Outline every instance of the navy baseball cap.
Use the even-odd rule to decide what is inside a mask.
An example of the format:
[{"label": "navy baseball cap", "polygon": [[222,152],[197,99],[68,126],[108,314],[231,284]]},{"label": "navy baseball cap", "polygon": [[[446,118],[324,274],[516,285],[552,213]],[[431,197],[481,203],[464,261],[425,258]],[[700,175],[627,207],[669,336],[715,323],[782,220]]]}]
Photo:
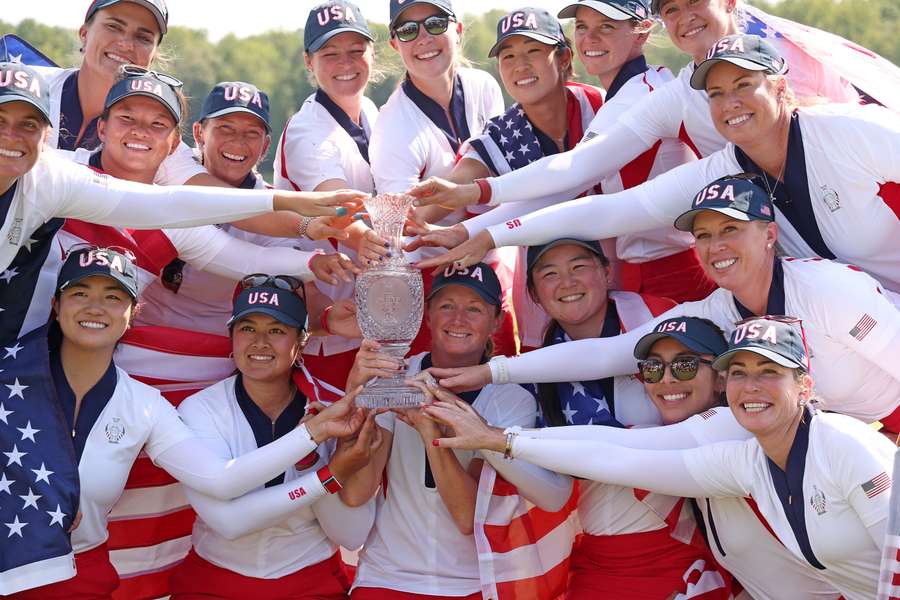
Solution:
[{"label": "navy baseball cap", "polygon": [[402,12],[414,5],[425,4],[433,6],[441,10],[448,16],[455,19],[456,16],[453,10],[451,0],[390,0],[390,27],[393,28]]},{"label": "navy baseball cap", "polygon": [[232,315],[226,325],[230,327],[235,321],[250,314],[259,313],[267,315],[288,326],[306,329],[307,311],[304,301],[293,291],[279,288],[269,285],[264,285],[244,289],[238,294],[233,303]]},{"label": "navy baseball cap", "polygon": [[663,321],[656,326],[652,332],[645,335],[639,340],[634,349],[634,357],[640,360],[646,359],[649,355],[653,345],[658,341],[665,338],[672,338],[679,342],[689,349],[695,352],[717,356],[726,351],[728,347],[724,334],[718,327],[706,320],[693,317],[675,317]]},{"label": "navy baseball cap", "polygon": [[525,7],[510,12],[500,19],[497,25],[497,34],[496,41],[489,52],[489,57],[495,57],[499,53],[499,49],[504,40],[514,35],[521,35],[549,45],[566,45],[566,40],[561,26],[558,20],[547,11],[539,8]]},{"label": "navy baseball cap", "polygon": [[588,7],[613,20],[622,21],[633,19],[642,20],[649,18],[651,14],[650,6],[648,0],[578,0],[577,2],[570,4],[558,12],[558,18],[575,18],[578,7]]},{"label": "navy baseball cap", "polygon": [[355,32],[374,42],[374,37],[368,27],[366,19],[357,5],[343,0],[333,0],[314,7],[309,13],[304,31],[304,47],[306,52],[312,53],[318,50],[334,36],[346,32]]},{"label": "navy baseball cap", "polygon": [[160,41],[167,32],[168,12],[165,0],[94,0],[90,5],[86,13],[84,21],[86,23],[98,11],[119,3],[125,1],[140,5],[149,10],[156,20],[160,31]]},{"label": "navy baseball cap", "polygon": [[49,124],[50,121],[50,110],[49,87],[42,75],[32,68],[20,63],[0,62],[0,104],[18,101],[26,102],[37,108]]},{"label": "navy baseball cap", "polygon": [[97,275],[112,278],[135,300],[138,295],[138,286],[137,269],[134,263],[134,256],[123,249],[101,248],[89,246],[74,249],[69,252],[60,270],[57,280],[56,291],[60,292],[79,281],[88,277]]},{"label": "navy baseball cap", "polygon": [[794,369],[808,370],[808,357],[801,324],[799,319],[777,316],[766,316],[739,323],[730,336],[728,349],[714,360],[712,367],[717,370],[726,370],[735,354],[742,351],[752,352],[763,356],[782,366]]},{"label": "navy baseball cap", "polygon": [[573,244],[584,248],[590,251],[605,261],[607,259],[599,241],[593,240],[588,241],[575,238],[560,238],[543,245],[529,246],[527,249],[526,263],[528,273],[532,270],[539,259],[547,252],[554,248],[562,245]]},{"label": "navy baseball cap", "polygon": [[238,82],[221,82],[215,85],[203,102],[199,119],[203,120],[240,112],[248,113],[260,119],[265,126],[267,131],[271,131],[269,111],[269,99],[267,94],[250,83],[236,81]]},{"label": "navy baseball cap", "polygon": [[707,58],[695,68],[690,80],[691,87],[698,90],[705,90],[707,77],[711,68],[723,61],[731,63],[743,69],[754,71],[762,71],[772,74],[785,74],[788,70],[788,66],[785,60],[771,44],[757,35],[747,34],[732,34],[721,39],[707,52]]},{"label": "navy baseball cap", "polygon": [[109,109],[116,103],[128,97],[140,95],[152,98],[163,104],[172,115],[178,124],[181,120],[181,106],[175,88],[170,84],[149,73],[137,76],[127,76],[115,83],[111,88],[106,98],[105,109]]},{"label": "navy baseball cap", "polygon": [[502,289],[498,278],[494,270],[485,263],[481,262],[469,267],[460,269],[453,266],[448,267],[441,273],[433,279],[432,286],[427,299],[431,298],[441,289],[450,285],[463,285],[475,291],[487,303],[499,306],[502,302]]},{"label": "navy baseball cap", "polygon": [[677,217],[674,223],[674,228],[691,233],[695,217],[702,211],[711,210],[719,212],[737,220],[748,221],[755,220],[774,221],[774,210],[770,196],[765,190],[750,179],[743,177],[723,177],[706,186],[694,198],[691,209]]}]

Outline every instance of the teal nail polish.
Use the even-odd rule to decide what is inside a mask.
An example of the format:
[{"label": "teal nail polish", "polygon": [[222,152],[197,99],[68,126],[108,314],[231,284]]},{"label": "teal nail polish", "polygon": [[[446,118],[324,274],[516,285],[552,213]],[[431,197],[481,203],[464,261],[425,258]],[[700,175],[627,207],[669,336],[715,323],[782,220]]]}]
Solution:
[{"label": "teal nail polish", "polygon": [[345,216],[348,212],[347,208],[345,207],[338,207],[336,210],[336,215],[340,217]]}]

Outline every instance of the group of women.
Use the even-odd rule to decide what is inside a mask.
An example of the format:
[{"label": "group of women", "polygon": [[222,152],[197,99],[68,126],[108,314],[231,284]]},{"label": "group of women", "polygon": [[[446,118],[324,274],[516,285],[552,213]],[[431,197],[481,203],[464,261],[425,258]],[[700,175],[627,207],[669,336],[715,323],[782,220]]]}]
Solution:
[{"label": "group of women", "polygon": [[[463,66],[463,25],[449,0],[390,0],[390,44],[406,68],[402,82],[380,110],[363,94],[375,71],[374,38],[358,5],[332,0],[311,9],[304,32],[305,64],[317,84],[273,144],[268,95],[250,82],[220,82],[203,101],[192,150],[181,141],[188,109],[180,80],[151,69],[169,20],[164,0],[94,0],[79,31],[84,58],[78,69],[50,69],[0,62],[0,311],[0,341],[48,356],[36,368],[58,427],[42,434],[71,450],[81,495],[44,494],[73,553],[47,550],[38,561],[16,563],[26,553],[4,552],[0,593],[13,598],[110,598],[119,584],[107,547],[108,517],[141,450],[181,483],[196,514],[190,551],[169,578],[173,598],[475,599],[484,595],[485,554],[474,538],[482,472],[490,468],[546,514],[574,508],[582,533],[558,590],[568,598],[874,598],[887,521],[894,447],[881,432],[900,432],[900,259],[894,239],[900,227],[900,117],[781,35],[765,39],[741,32],[749,9],[732,0],[577,0],[556,14],[526,6],[502,16],[491,53],[513,105],[504,111],[500,85],[486,72]],[[426,314],[412,356],[400,362],[358,332],[353,305],[353,275],[396,252],[358,217],[365,196],[408,192],[417,198],[405,247],[426,276]],[[177,331],[187,355],[196,334],[229,336],[234,373],[175,406],[116,366],[116,348],[134,324]],[[428,399],[422,407],[377,414],[352,405],[361,385],[403,371]],[[50,448],[2,431],[12,449],[0,490],[45,508],[26,484]],[[642,51],[657,18],[691,63],[677,75],[647,62]],[[273,187],[255,170],[272,146],[276,149]],[[24,385],[3,379],[12,392],[0,411],[6,425]],[[576,59],[603,89],[571,81]],[[349,577],[338,547],[359,551],[355,576]],[[347,394],[328,403],[315,380]],[[17,516],[4,547],[24,540]],[[572,42],[557,19],[575,19]]]}]

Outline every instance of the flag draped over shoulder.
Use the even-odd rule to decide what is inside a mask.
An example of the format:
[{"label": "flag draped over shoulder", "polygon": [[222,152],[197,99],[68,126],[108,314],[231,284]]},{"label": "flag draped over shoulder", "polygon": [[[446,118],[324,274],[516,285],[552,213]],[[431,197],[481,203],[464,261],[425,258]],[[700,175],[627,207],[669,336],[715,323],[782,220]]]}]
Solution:
[{"label": "flag draped over shoulder", "polygon": [[46,325],[9,346],[0,348],[0,480],[0,596],[68,579],[75,575],[73,554],[68,531],[77,513],[79,498],[78,465],[67,422],[59,405],[50,372]]},{"label": "flag draped over shoulder", "polygon": [[[883,548],[877,599],[882,600],[900,600],[900,494],[895,486],[892,491],[887,529]],[[900,481],[900,449],[895,455],[893,481]]]},{"label": "flag draped over shoulder", "polygon": [[[852,85],[863,95],[892,110],[900,112],[900,67],[870,50],[832,33],[768,14],[758,8],[748,5],[744,8],[747,17],[746,32],[765,38],[784,38],[799,48],[811,60],[817,61],[835,72]],[[789,68],[800,71],[809,68],[794,59]]]}]

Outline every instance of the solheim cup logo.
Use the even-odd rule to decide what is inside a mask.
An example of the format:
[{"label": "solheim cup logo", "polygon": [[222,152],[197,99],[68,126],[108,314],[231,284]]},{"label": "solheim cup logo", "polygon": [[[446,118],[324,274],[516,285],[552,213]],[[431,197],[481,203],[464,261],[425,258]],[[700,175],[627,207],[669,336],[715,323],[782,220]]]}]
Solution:
[{"label": "solheim cup logo", "polygon": [[[413,201],[413,197],[403,194],[382,194],[365,201],[365,207],[371,218],[374,230],[390,244],[391,256],[376,266],[370,267],[357,277],[355,291],[358,324],[365,338],[379,342],[383,352],[401,359],[405,356],[420,327],[424,308],[423,282],[420,272],[409,265],[403,256],[401,245],[403,227]],[[363,408],[406,407],[421,404],[425,398],[418,389],[403,384],[404,374],[391,378],[380,378],[370,381],[356,399],[356,404]]]}]

